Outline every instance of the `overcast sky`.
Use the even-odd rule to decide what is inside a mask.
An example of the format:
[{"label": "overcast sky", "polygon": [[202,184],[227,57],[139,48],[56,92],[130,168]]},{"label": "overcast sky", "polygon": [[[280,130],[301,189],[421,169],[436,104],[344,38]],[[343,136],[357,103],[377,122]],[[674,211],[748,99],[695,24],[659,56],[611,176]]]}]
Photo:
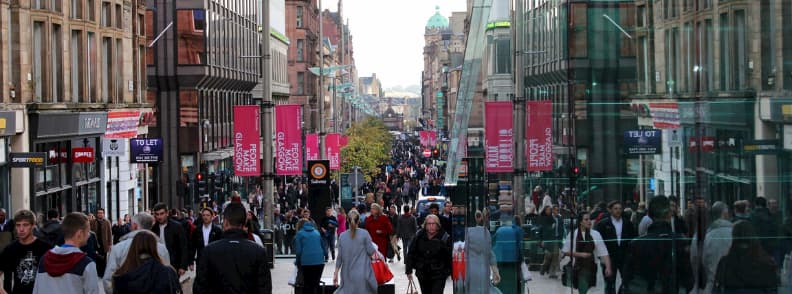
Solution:
[{"label": "overcast sky", "polygon": [[[377,74],[385,89],[397,86],[419,85],[423,68],[423,62],[424,28],[428,20],[435,12],[435,6],[440,6],[440,13],[446,17],[450,17],[452,11],[466,11],[466,0],[343,0],[344,17],[349,20],[350,29],[353,39],[354,55],[359,76],[369,76],[373,73]],[[322,6],[332,11],[337,11],[337,0],[322,0]]]}]

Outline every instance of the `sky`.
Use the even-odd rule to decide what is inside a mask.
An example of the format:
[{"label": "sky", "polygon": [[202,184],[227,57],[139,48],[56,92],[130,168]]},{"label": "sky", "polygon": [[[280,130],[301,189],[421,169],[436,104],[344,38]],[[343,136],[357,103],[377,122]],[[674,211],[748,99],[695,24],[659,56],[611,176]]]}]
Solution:
[{"label": "sky", "polygon": [[[439,6],[441,14],[446,17],[450,17],[452,11],[466,11],[466,0],[343,0],[344,17],[348,19],[353,41],[355,61],[359,76],[370,76],[375,72],[382,83],[384,89],[392,88],[396,86],[406,87],[412,85],[419,85],[423,68],[424,28],[428,20],[435,12],[435,6]],[[337,0],[322,0],[323,7],[332,11],[337,11]]]}]

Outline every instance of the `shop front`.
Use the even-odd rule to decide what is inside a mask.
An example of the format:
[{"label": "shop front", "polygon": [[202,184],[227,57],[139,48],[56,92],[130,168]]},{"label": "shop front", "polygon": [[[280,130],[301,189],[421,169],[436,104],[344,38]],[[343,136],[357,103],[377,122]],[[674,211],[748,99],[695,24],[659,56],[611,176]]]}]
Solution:
[{"label": "shop front", "polygon": [[76,113],[50,112],[31,113],[31,152],[46,152],[48,157],[47,166],[40,168],[31,168],[32,190],[35,196],[31,200],[30,206],[36,213],[44,213],[51,208],[57,210],[62,214],[67,212],[78,211],[94,213],[98,207],[111,204],[101,202],[102,179],[101,167],[96,155],[102,143],[101,139],[106,130],[107,122],[107,114],[103,112],[84,112]]},{"label": "shop front", "polygon": [[10,212],[10,168],[8,165],[8,155],[11,136],[15,135],[15,111],[0,111],[0,208],[4,208]]}]

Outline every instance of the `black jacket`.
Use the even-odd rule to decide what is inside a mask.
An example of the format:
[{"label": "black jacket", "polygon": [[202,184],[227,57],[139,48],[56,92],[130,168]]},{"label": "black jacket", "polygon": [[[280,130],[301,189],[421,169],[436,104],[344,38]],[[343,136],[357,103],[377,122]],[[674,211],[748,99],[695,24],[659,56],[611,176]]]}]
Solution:
[{"label": "black jacket", "polygon": [[[192,260],[189,256],[189,242],[187,234],[184,230],[182,224],[170,218],[164,232],[165,238],[165,244],[170,256],[170,262],[173,267],[177,269],[182,269],[186,270]],[[160,235],[160,225],[156,221],[152,228],[153,233],[158,236]]]},{"label": "black jacket", "polygon": [[[193,232],[191,238],[190,258],[191,257],[195,256],[195,262],[199,261],[204,247],[203,224],[199,224]],[[222,230],[219,226],[211,225],[208,243],[211,243],[218,240],[222,239]]]},{"label": "black jacket", "polygon": [[670,221],[656,221],[649,226],[647,235],[634,239],[631,243],[625,259],[623,278],[627,293],[675,293],[682,289],[689,291],[693,288],[693,277],[689,252],[690,240],[684,235],[680,233],[672,233]]},{"label": "black jacket", "polygon": [[443,231],[439,232],[436,238],[429,240],[426,232],[423,229],[418,231],[414,240],[410,245],[406,262],[406,274],[410,274],[415,270],[417,276],[433,279],[444,279],[450,275],[451,271],[451,262],[452,252],[451,237]]},{"label": "black jacket", "polygon": [[629,243],[635,238],[637,237],[637,232],[631,222],[622,216],[623,225],[622,223],[622,235],[620,244],[617,238],[616,228],[612,221],[612,216],[609,216],[598,222],[595,228],[602,236],[612,262],[622,262],[625,255],[629,247]]},{"label": "black jacket", "polygon": [[42,227],[40,231],[47,240],[46,241],[51,244],[55,244],[59,240],[63,238],[63,233],[61,227],[61,223],[56,220],[47,220]]},{"label": "black jacket", "polygon": [[125,274],[113,278],[113,283],[114,293],[125,294],[160,294],[181,293],[181,288],[177,274],[173,269],[160,263],[153,259],[152,258],[136,269]]},{"label": "black jacket", "polygon": [[267,254],[264,248],[247,239],[248,234],[240,229],[233,229],[224,232],[223,239],[212,243],[205,247],[199,263],[193,288],[195,294],[208,293],[239,294],[258,293],[272,293],[272,283],[271,274],[267,262]]}]

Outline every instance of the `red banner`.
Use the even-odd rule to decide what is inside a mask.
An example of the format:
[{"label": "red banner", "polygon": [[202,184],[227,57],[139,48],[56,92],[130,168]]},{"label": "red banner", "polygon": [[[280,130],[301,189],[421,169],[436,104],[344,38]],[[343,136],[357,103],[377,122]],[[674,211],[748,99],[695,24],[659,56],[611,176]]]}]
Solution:
[{"label": "red banner", "polygon": [[553,159],[552,108],[552,101],[528,101],[526,107],[526,145],[527,171],[547,171],[553,169]]},{"label": "red banner", "polygon": [[430,146],[429,143],[429,131],[421,131],[419,132],[420,136],[420,142],[421,146],[426,147]]},{"label": "red banner", "polygon": [[337,133],[328,133],[325,138],[326,152],[327,158],[329,159],[330,165],[330,170],[340,170],[340,135]]},{"label": "red banner", "polygon": [[72,149],[72,159],[74,163],[90,163],[94,162],[94,149],[91,147],[76,147]]},{"label": "red banner", "polygon": [[307,134],[305,140],[306,160],[319,160],[320,155],[319,152],[319,142],[317,134]]},{"label": "red banner", "polygon": [[430,131],[428,135],[429,137],[429,141],[427,142],[431,145],[429,146],[436,146],[437,144],[437,133],[432,131]]},{"label": "red banner", "polygon": [[275,105],[276,131],[275,135],[276,141],[276,175],[301,175],[302,173],[301,120],[301,105]]},{"label": "red banner", "polygon": [[138,131],[138,126],[140,119],[140,111],[110,111],[107,115],[107,124],[105,138],[136,138]]},{"label": "red banner", "polygon": [[513,133],[513,106],[512,102],[485,102],[485,115],[486,121],[485,128],[486,172],[499,173],[510,172],[514,172],[513,161],[514,154]]},{"label": "red banner", "polygon": [[261,172],[259,156],[260,127],[259,106],[255,105],[238,105],[233,108],[234,114],[234,174],[237,176],[259,176]]},{"label": "red banner", "polygon": [[339,138],[339,142],[340,148],[343,148],[347,146],[348,144],[348,136],[344,135],[341,135]]}]

